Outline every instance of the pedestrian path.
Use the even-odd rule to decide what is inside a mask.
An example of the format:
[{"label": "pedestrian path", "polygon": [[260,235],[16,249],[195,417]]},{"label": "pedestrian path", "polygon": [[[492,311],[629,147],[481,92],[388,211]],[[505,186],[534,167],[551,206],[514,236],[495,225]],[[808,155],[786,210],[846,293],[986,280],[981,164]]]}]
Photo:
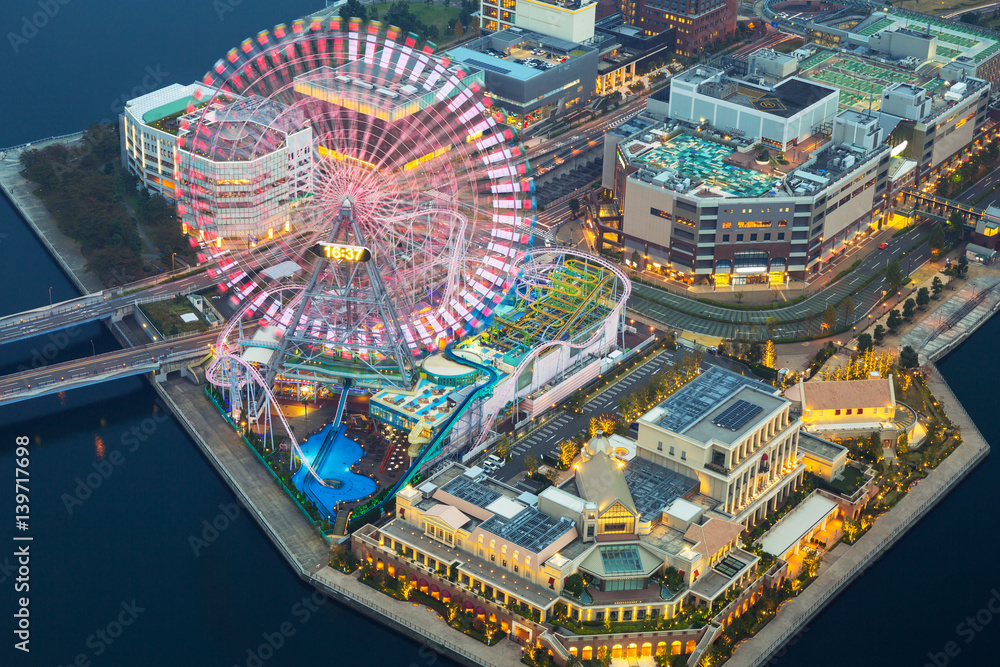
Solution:
[{"label": "pedestrian path", "polygon": [[[936,368],[932,364],[927,385],[938,401],[945,406],[949,417],[961,430],[964,442],[924,479],[919,482],[893,509],[879,518],[871,529],[823,571],[815,581],[797,597],[783,605],[774,619],[757,634],[741,645],[726,663],[727,667],[757,667],[763,664],[777,651],[788,642],[846,586],[864,574],[881,553],[888,549],[933,507],[989,453],[990,447]],[[865,586],[878,585],[873,581],[866,581]]]}]

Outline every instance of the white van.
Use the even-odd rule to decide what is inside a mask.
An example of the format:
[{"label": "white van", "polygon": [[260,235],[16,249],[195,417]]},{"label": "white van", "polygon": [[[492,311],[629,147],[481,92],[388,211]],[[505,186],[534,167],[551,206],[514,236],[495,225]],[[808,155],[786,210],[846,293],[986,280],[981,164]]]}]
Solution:
[{"label": "white van", "polygon": [[486,461],[494,464],[498,466],[502,464],[503,460],[498,457],[494,455],[489,455],[486,460]]}]

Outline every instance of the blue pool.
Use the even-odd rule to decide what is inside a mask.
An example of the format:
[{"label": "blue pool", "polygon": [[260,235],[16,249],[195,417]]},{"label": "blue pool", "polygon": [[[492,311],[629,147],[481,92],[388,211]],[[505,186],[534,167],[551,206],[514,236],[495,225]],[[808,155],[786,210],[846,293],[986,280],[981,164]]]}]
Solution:
[{"label": "blue pool", "polygon": [[331,520],[336,514],[335,508],[338,502],[358,500],[370,495],[376,490],[376,482],[367,476],[356,474],[350,470],[351,465],[362,458],[363,451],[360,445],[345,435],[346,427],[341,426],[335,430],[333,425],[329,425],[300,444],[304,460],[316,469],[318,474],[335,488],[322,485],[314,479],[304,464],[293,477],[293,484],[315,503],[323,516]]}]

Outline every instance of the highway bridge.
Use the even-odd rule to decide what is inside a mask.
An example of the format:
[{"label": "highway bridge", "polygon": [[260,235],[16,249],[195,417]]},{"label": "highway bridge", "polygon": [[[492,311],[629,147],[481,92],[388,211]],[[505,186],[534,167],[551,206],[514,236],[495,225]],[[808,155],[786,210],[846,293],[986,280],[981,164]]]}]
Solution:
[{"label": "highway bridge", "polygon": [[185,295],[209,286],[214,282],[206,273],[198,273],[194,275],[167,282],[139,288],[131,287],[110,289],[0,318],[0,344],[9,343],[96,321],[107,319],[117,321],[134,310],[134,306],[172,298],[177,295]]},{"label": "highway bridge", "polygon": [[123,349],[55,364],[47,365],[0,377],[0,405],[8,404],[112,380],[153,372],[162,377],[172,371],[191,372],[189,367],[205,359],[210,352],[210,345],[214,342],[217,332],[211,331],[179,339],[164,341],[140,347]]}]

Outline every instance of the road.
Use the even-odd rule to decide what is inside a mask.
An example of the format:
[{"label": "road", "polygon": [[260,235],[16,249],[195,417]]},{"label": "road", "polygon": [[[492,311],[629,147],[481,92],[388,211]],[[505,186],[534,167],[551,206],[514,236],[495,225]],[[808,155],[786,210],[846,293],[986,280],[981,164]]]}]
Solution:
[{"label": "road", "polygon": [[[884,250],[875,250],[863,259],[858,267],[838,281],[798,303],[766,310],[740,310],[702,302],[645,284],[633,283],[633,291],[627,307],[674,329],[682,329],[694,333],[723,338],[760,335],[760,329],[769,317],[773,317],[779,322],[773,337],[777,339],[801,337],[820,330],[818,324],[828,303],[835,304],[858,288],[875,273],[885,268],[889,261],[898,258],[928,232],[930,223],[926,223],[894,239],[885,239],[889,246]],[[882,290],[887,288],[883,277],[879,277],[857,294],[851,297],[855,307],[855,317],[860,319],[882,298]],[[910,270],[914,270],[931,256],[930,249],[924,244],[909,257]],[[834,274],[850,266],[860,249],[842,258],[827,270]],[[758,295],[769,294],[761,290],[746,294]],[[905,260],[903,266],[904,271],[908,268]],[[868,244],[879,239],[869,239]]]},{"label": "road", "polygon": [[11,394],[18,394],[54,383],[72,382],[61,389],[68,389],[89,384],[95,376],[119,373],[126,368],[125,374],[131,374],[128,369],[138,367],[148,370],[149,363],[159,361],[161,357],[167,356],[176,358],[193,357],[202,352],[206,353],[218,334],[214,330],[203,334],[157,343],[152,343],[141,348],[131,348],[109,352],[94,356],[81,358],[0,377],[0,403],[8,402]]},{"label": "road", "polygon": [[[607,413],[618,413],[618,400],[627,394],[646,387],[653,374],[660,371],[668,364],[673,364],[679,355],[684,353],[683,347],[675,351],[662,349],[649,357],[630,371],[616,380],[586,403],[582,415],[560,410],[546,417],[547,423],[532,434],[514,443],[510,459],[491,476],[502,481],[509,482],[524,470],[524,457],[530,453],[540,457],[560,443],[589,428],[591,418]],[[708,356],[702,366],[717,365],[738,370],[739,364],[722,357]]]}]

